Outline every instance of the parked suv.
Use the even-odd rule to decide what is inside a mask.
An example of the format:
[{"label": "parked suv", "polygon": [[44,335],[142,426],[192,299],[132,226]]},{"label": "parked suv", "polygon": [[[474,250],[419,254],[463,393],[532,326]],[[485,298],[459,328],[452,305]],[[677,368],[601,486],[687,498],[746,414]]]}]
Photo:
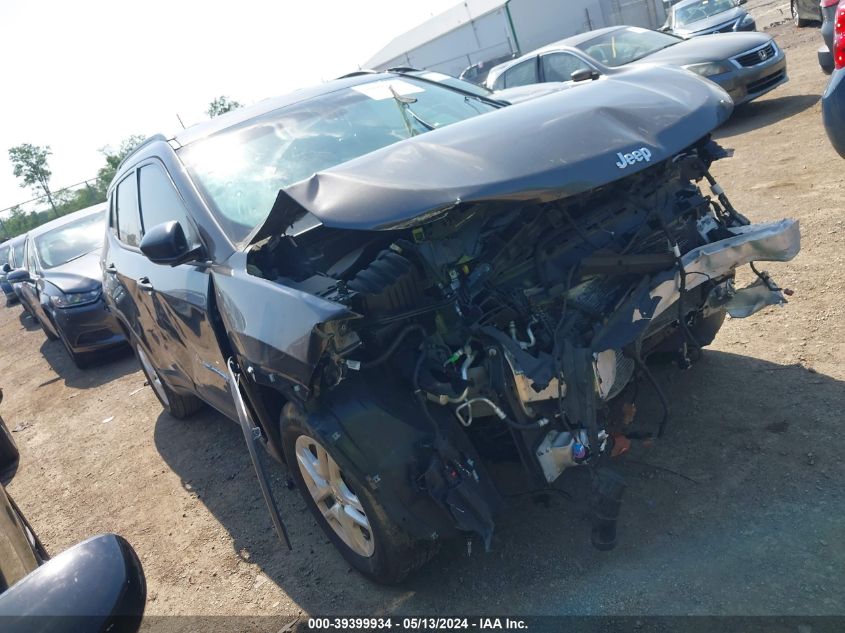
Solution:
[{"label": "parked suv", "polygon": [[[570,468],[591,468],[592,544],[600,549],[613,548],[624,481],[608,464],[634,441],[663,435],[669,418],[631,419],[640,380],[659,386],[644,364],[651,354],[664,351],[688,368],[715,337],[727,313],[739,318],[785,300],[780,288],[762,270],[750,288],[734,288],[735,268],[758,260],[786,261],[800,250],[798,224],[791,220],[754,225],[738,212],[708,170],[712,162],[727,155],[708,135],[732,114],[732,101],[721,88],[679,68],[641,67],[509,107],[411,74],[361,73],[230,113],[169,138],[155,136],[124,159],[109,190],[110,216],[102,261],[107,301],[124,326],[156,396],[172,415],[185,418],[205,401],[241,424],[254,462],[256,440],[287,464],[292,478],[327,536],[352,566],[380,582],[396,582],[434,555],[441,540],[462,535],[489,546],[502,498],[485,462],[505,458],[522,465],[532,487],[548,487]],[[267,486],[263,491],[280,534],[287,537]]]}]

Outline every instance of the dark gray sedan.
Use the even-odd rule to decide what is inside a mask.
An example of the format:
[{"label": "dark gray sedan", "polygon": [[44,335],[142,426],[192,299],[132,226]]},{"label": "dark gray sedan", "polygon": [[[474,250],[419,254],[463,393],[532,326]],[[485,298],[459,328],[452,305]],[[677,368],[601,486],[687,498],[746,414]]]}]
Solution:
[{"label": "dark gray sedan", "polygon": [[744,104],[767,93],[788,81],[785,55],[771,36],[763,33],[723,33],[690,39],[637,27],[623,26],[600,29],[574,36],[539,49],[492,69],[487,79],[487,87],[494,90],[552,81],[561,82],[581,78],[585,70],[597,77],[607,70],[633,64],[645,64],[682,67],[716,83],[729,93],[735,105]]},{"label": "dark gray sedan", "polygon": [[666,24],[661,30],[686,38],[716,33],[726,33],[742,31],[756,31],[756,23],[754,19],[741,5],[745,4],[748,0],[682,0],[670,8]]}]

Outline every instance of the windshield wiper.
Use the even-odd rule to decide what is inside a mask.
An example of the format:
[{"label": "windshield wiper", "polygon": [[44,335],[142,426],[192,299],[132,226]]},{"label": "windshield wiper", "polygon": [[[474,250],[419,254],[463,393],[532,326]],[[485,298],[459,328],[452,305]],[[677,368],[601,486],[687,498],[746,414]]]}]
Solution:
[{"label": "windshield wiper", "polygon": [[435,126],[427,122],[417,115],[409,105],[418,101],[415,97],[404,96],[397,93],[393,87],[389,86],[392,95],[398,106],[407,130],[410,136],[416,136],[420,132],[415,130],[411,122],[411,118],[429,131],[436,129]]}]

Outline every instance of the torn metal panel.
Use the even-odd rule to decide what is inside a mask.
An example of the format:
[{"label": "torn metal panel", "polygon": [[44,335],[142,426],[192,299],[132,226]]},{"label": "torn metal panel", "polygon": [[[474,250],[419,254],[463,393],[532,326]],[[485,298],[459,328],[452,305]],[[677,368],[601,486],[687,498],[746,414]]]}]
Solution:
[{"label": "torn metal panel", "polygon": [[[691,290],[706,282],[729,274],[738,267],[756,261],[788,261],[794,258],[800,250],[800,233],[798,220],[786,219],[777,222],[730,228],[732,237],[692,249],[681,258],[686,272],[686,291]],[[597,333],[592,342],[593,351],[598,352],[613,348],[623,348],[645,331],[652,321],[678,301],[680,294],[680,271],[674,268],[649,278],[644,278],[626,301],[609,319],[604,328]]]}]

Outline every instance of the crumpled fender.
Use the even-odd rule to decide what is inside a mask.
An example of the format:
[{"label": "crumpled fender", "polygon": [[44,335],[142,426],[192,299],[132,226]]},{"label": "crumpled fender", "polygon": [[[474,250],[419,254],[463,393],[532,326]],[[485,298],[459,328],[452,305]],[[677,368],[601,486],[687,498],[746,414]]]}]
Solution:
[{"label": "crumpled fender", "polygon": [[[324,393],[316,407],[308,412],[308,424],[331,450],[342,469],[351,469],[359,479],[368,483],[372,492],[394,520],[416,539],[431,539],[452,536],[460,530],[478,531],[487,544],[492,533],[492,524],[484,531],[456,520],[454,506],[461,503],[463,514],[471,514],[480,507],[492,514],[499,509],[501,501],[474,448],[462,431],[448,432],[449,427],[456,425],[451,417],[442,422],[451,449],[473,460],[479,480],[473,480],[470,492],[462,488],[463,498],[448,495],[442,490],[427,490],[428,475],[437,458],[431,424],[409,393],[384,374],[353,374],[337,387]],[[449,490],[459,490],[458,486],[450,485]],[[441,411],[433,410],[435,416]]]},{"label": "crumpled fender", "polygon": [[[284,380],[308,390],[314,370],[324,349],[324,342],[315,330],[317,325],[339,319],[351,318],[355,315],[343,305],[330,302],[305,292],[246,273],[246,262],[232,262],[232,267],[214,267],[211,272],[219,312],[234,352],[240,361],[245,361],[244,369],[258,382],[273,385]],[[232,259],[246,259],[246,253],[236,253]]]}]

